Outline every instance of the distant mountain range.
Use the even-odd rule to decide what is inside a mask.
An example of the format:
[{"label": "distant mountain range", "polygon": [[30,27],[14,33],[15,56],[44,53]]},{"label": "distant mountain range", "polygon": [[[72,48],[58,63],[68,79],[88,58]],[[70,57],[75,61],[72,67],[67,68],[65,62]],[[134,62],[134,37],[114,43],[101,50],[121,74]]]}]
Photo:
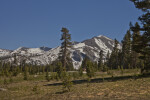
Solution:
[{"label": "distant mountain range", "polygon": [[[83,58],[87,56],[89,58],[93,61],[98,61],[100,49],[104,51],[104,54],[105,58],[108,51],[111,53],[113,49],[114,45],[114,40],[111,39],[105,36],[101,35],[100,36],[94,37],[90,39],[85,40],[81,42],[73,42],[73,45],[71,49],[70,50],[71,54],[70,57],[71,57],[73,62],[74,68],[78,69],[82,62]],[[33,48],[19,47],[18,49],[14,50],[10,50],[0,49],[0,59],[5,61],[8,62],[13,62],[14,60],[14,55],[16,55],[16,57],[18,64],[24,59],[26,59],[26,63],[28,63],[40,65],[44,65],[49,64],[56,60],[58,57],[59,52],[60,50],[60,46],[59,46],[55,48],[42,47],[38,48]],[[119,43],[118,48],[121,49],[121,44],[120,45]]]}]

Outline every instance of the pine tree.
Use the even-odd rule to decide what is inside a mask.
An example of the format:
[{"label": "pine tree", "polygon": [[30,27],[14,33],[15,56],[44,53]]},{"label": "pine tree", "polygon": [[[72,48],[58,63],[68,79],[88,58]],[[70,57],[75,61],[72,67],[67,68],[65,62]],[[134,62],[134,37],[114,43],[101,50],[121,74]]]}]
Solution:
[{"label": "pine tree", "polygon": [[87,76],[90,78],[92,78],[95,74],[93,64],[91,61],[88,61],[86,67]]},{"label": "pine tree", "polygon": [[69,34],[69,30],[66,28],[62,28],[61,33],[62,31],[62,35],[61,39],[63,42],[62,41],[61,46],[60,57],[59,57],[62,63],[62,65],[64,69],[65,72],[67,65],[69,65],[71,61],[69,60],[71,60],[70,57],[70,53],[69,48],[71,48],[72,42],[70,42],[71,40],[71,34]]},{"label": "pine tree", "polygon": [[81,68],[82,67],[84,69],[86,69],[87,63],[89,60],[89,58],[87,57],[85,57],[82,62]]},{"label": "pine tree", "polygon": [[70,92],[71,90],[72,85],[73,87],[73,83],[72,83],[70,75],[65,72],[64,73],[64,77],[62,81],[63,83],[64,88],[63,86],[63,88],[67,89],[67,92]]},{"label": "pine tree", "polygon": [[61,62],[57,62],[57,63],[56,67],[57,65],[57,70],[56,71],[58,75],[59,79],[62,79],[64,70],[63,71],[62,63]]},{"label": "pine tree", "polygon": [[98,64],[96,60],[94,63],[93,61],[93,65],[95,72],[98,71]]},{"label": "pine tree", "polygon": [[47,69],[46,76],[45,77],[47,81],[50,81],[50,78],[48,70]]},{"label": "pine tree", "polygon": [[17,63],[17,54],[15,52],[14,57],[14,61],[13,62],[16,67]]},{"label": "pine tree", "polygon": [[132,32],[132,40],[131,45],[132,43],[131,48],[131,66],[134,68],[138,68],[136,67],[140,66],[140,62],[139,57],[140,54],[135,51],[138,50],[138,46],[137,43],[140,42],[139,40],[141,36],[140,33],[140,31],[138,30],[140,27],[137,21],[134,27],[137,27],[137,30],[134,30],[133,34]]},{"label": "pine tree", "polygon": [[119,64],[118,53],[119,55],[118,43],[119,43],[115,38],[114,43],[115,41],[114,45],[113,50],[110,56],[110,58],[108,62],[108,67],[112,69],[117,69]]},{"label": "pine tree", "polygon": [[13,72],[13,76],[17,76],[20,72],[19,66],[15,66]]},{"label": "pine tree", "polygon": [[107,71],[109,68],[108,67],[109,65],[110,53],[108,49],[105,61],[105,66],[107,67]]},{"label": "pine tree", "polygon": [[110,54],[109,49],[106,56],[106,63],[107,63],[110,57]]},{"label": "pine tree", "polygon": [[124,37],[122,41],[122,62],[123,68],[129,68],[129,66],[131,62],[130,63],[131,59],[131,35],[130,30],[128,30]]},{"label": "pine tree", "polygon": [[[138,20],[141,21],[142,25],[139,27],[135,27],[131,25],[130,27],[133,32],[137,31],[138,30],[141,34],[142,32],[142,35],[138,37],[138,43],[137,41],[135,50],[136,52],[141,54],[140,56],[140,60],[141,58],[144,62],[144,70],[149,71],[150,69],[150,61],[149,63],[150,59],[150,1],[148,0],[129,0],[132,1],[135,5],[135,7],[143,11],[145,13],[141,16],[140,16]],[[141,69],[142,74],[143,73],[143,69]]]},{"label": "pine tree", "polygon": [[25,66],[24,71],[24,80],[28,80],[28,70],[27,66]]},{"label": "pine tree", "polygon": [[103,63],[103,58],[104,54],[103,56],[103,50],[101,50],[99,54],[99,55],[98,68],[100,70],[102,70],[104,66]]},{"label": "pine tree", "polygon": [[82,77],[83,75],[83,68],[81,66],[79,69],[79,76]]}]

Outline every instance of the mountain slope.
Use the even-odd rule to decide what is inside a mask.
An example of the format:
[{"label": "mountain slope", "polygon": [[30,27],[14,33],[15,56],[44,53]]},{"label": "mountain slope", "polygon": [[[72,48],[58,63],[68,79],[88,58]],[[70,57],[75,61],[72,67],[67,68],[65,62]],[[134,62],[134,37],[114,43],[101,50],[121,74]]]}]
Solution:
[{"label": "mountain slope", "polygon": [[[71,54],[70,57],[71,57],[73,62],[74,68],[78,69],[81,64],[84,57],[88,57],[89,58],[93,61],[98,61],[100,49],[104,51],[104,54],[105,58],[108,51],[111,53],[113,49],[114,44],[114,40],[111,39],[105,36],[99,35],[101,36],[94,37],[90,39],[85,40],[81,42],[73,42],[73,45],[71,49],[70,50]],[[0,49],[0,58],[6,61],[8,61],[12,62],[14,60],[14,56],[15,54],[19,65],[23,59],[26,59],[26,62],[29,63],[33,64],[44,65],[49,64],[56,60],[58,57],[58,55],[60,50],[60,46],[59,46],[55,48],[42,47],[38,48],[31,48],[21,47],[13,51]],[[118,46],[119,50],[121,48],[121,44],[119,44]]]}]

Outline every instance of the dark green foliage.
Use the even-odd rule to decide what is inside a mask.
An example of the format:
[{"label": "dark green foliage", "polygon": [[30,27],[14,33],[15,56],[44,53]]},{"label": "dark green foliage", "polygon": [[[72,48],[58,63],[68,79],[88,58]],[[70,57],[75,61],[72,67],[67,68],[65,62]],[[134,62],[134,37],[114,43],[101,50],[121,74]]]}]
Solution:
[{"label": "dark green foliage", "polygon": [[13,72],[13,76],[17,76],[20,72],[19,66],[18,66],[16,67],[15,67]]},{"label": "dark green foliage", "polygon": [[50,81],[50,78],[48,70],[47,69],[46,76],[45,77],[47,81]]},{"label": "dark green foliage", "polygon": [[54,71],[54,69],[53,65],[49,65],[49,71],[52,72]]},{"label": "dark green foliage", "polygon": [[63,83],[64,88],[69,92],[71,91],[71,87],[73,86],[73,82],[72,84],[70,75],[65,72],[64,72],[62,81]]},{"label": "dark green foliage", "polygon": [[79,73],[77,72],[73,72],[72,75],[74,79],[78,79],[79,77]]},{"label": "dark green foliage", "polygon": [[129,0],[131,1],[135,4],[136,8],[140,9],[145,12],[149,11],[150,9],[150,1],[148,0]]},{"label": "dark green foliage", "polygon": [[110,56],[109,49],[106,56],[105,66],[106,64],[107,68],[109,66],[109,62]]},{"label": "dark green foliage", "polygon": [[94,69],[93,64],[91,61],[88,61],[86,67],[87,76],[90,78],[92,78],[95,74],[94,70],[95,71]]},{"label": "dark green foliage", "polygon": [[83,75],[83,68],[81,66],[79,69],[79,76],[82,77]]},{"label": "dark green foliage", "polygon": [[129,30],[128,30],[124,37],[122,41],[122,64],[121,65],[125,68],[129,68],[129,66],[131,63],[131,34]]},{"label": "dark green foliage", "polygon": [[87,63],[89,60],[89,58],[87,57],[85,57],[82,62],[81,68],[82,67],[84,69],[86,69]]},{"label": "dark green foliage", "polygon": [[100,70],[102,70],[104,66],[103,59],[104,61],[103,55],[104,57],[103,50],[101,50],[99,54],[99,55],[98,68]]},{"label": "dark green foliage", "polygon": [[61,32],[62,32],[61,40],[63,41],[61,44],[61,50],[59,54],[59,58],[62,63],[62,68],[63,66],[64,70],[72,70],[73,66],[72,68],[73,64],[72,66],[72,60],[70,58],[70,54],[69,47],[70,49],[72,45],[71,38],[71,34],[69,34],[69,30],[66,28],[62,28]]},{"label": "dark green foliage", "polygon": [[102,71],[105,72],[107,72],[108,71],[108,67],[105,65],[103,65]]},{"label": "dark green foliage", "polygon": [[[135,51],[139,48],[136,47],[138,47],[137,43],[140,42],[139,40],[141,36],[140,35],[140,31],[138,30],[134,30],[134,32],[132,34],[132,43],[131,50],[132,48],[131,53],[131,64],[132,68],[140,67],[141,60],[139,59],[140,53],[138,53]],[[139,30],[140,27],[138,23],[139,22],[136,22],[135,27],[137,27]]]},{"label": "dark green foliage", "polygon": [[[136,24],[134,27],[131,23],[130,25],[130,29],[134,32],[132,33],[137,33],[136,36],[136,41],[134,42],[133,49],[135,52],[140,53],[140,54],[139,58],[144,61],[144,66],[143,70],[141,67],[141,71],[143,74],[144,70],[147,72],[150,70],[150,66],[149,68],[150,64],[150,1],[148,0],[129,0],[132,1],[135,5],[135,7],[143,11],[144,13],[143,15],[139,17],[139,21],[140,21],[142,25],[140,26]],[[141,34],[140,36],[137,32],[141,33]]]},{"label": "dark green foliage", "polygon": [[98,63],[97,62],[93,62],[93,66],[96,73],[98,70]]},{"label": "dark green foliage", "polygon": [[55,80],[54,79],[58,80],[58,74],[54,72],[51,72],[50,77],[51,80]]},{"label": "dark green foliage", "polygon": [[14,58],[13,56],[14,59],[13,64],[16,65],[17,65],[18,61],[17,63],[17,54],[14,54]]},{"label": "dark green foliage", "polygon": [[124,69],[122,65],[121,67],[121,75],[125,74],[124,73]]},{"label": "dark green foliage", "polygon": [[24,80],[28,80],[28,67],[26,66],[24,70]]},{"label": "dark green foliage", "polygon": [[119,55],[118,57],[119,53],[118,44],[119,43],[115,38],[115,41],[113,42],[115,42],[113,50],[108,61],[108,67],[111,69],[117,69],[117,68],[119,64],[119,57],[118,59]]},{"label": "dark green foliage", "polygon": [[63,78],[63,73],[65,69],[62,67],[62,63],[60,62],[58,62],[57,65],[57,70],[56,71],[60,80],[61,79]]}]

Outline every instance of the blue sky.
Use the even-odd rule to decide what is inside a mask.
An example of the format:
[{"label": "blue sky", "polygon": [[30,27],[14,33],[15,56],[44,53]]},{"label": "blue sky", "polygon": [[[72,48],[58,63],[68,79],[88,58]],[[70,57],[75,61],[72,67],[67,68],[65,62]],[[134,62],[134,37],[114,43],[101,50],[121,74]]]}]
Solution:
[{"label": "blue sky", "polygon": [[128,0],[0,0],[0,48],[7,49],[15,49],[21,46],[30,47],[34,48],[43,46],[54,47],[59,46],[61,42],[60,39],[61,33],[60,31],[63,26],[69,29],[72,36],[72,41],[80,41],[100,35],[104,35],[113,39],[115,38],[120,41],[121,41],[124,35],[129,27],[129,22],[132,21],[133,23],[137,21],[138,16],[142,15],[142,12],[135,8],[133,3]]}]

